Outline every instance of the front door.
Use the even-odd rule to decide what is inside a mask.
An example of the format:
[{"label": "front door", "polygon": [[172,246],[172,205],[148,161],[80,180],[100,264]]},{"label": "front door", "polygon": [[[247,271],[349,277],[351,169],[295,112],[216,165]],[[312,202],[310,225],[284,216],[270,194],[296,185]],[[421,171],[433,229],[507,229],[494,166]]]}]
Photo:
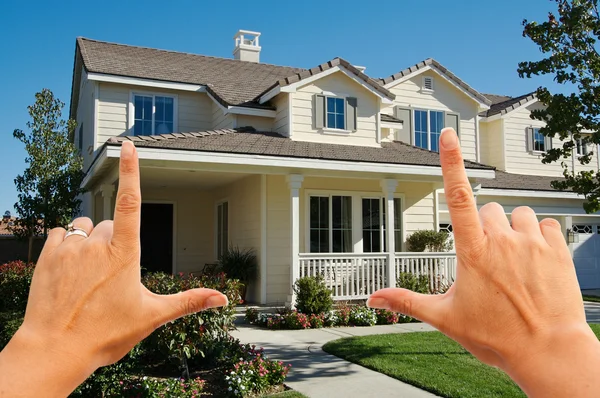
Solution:
[{"label": "front door", "polygon": [[164,272],[170,274],[173,272],[173,204],[143,203],[141,215],[141,261],[142,273],[151,272]]}]

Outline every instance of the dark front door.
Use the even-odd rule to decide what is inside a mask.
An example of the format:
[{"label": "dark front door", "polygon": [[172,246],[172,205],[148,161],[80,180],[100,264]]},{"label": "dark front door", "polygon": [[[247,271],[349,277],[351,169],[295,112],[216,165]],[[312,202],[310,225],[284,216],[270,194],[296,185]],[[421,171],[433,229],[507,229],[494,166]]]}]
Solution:
[{"label": "dark front door", "polygon": [[141,215],[141,259],[142,273],[151,272],[159,272],[172,273],[173,249],[173,204],[165,204],[143,203]]}]

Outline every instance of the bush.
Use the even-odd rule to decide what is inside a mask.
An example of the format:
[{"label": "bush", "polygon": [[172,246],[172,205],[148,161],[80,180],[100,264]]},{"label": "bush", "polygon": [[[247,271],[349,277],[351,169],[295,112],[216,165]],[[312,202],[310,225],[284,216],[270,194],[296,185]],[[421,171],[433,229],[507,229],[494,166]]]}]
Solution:
[{"label": "bush", "polygon": [[395,324],[399,322],[399,315],[396,313],[388,310],[382,309],[376,309],[375,312],[376,312],[377,324],[380,325],[386,325]]},{"label": "bush", "polygon": [[296,307],[298,311],[308,315],[317,314],[328,312],[332,309],[333,303],[332,292],[326,285],[322,276],[316,276],[312,277],[304,277],[297,280],[294,284],[294,291],[296,295]]},{"label": "bush", "polygon": [[250,359],[244,359],[235,364],[232,370],[230,370],[225,378],[227,385],[227,390],[231,396],[238,397],[243,397],[253,393],[259,393],[268,390],[270,387],[282,384],[286,377],[291,365],[285,365],[281,362],[272,361],[264,358],[262,354],[256,354]]},{"label": "bush", "polygon": [[418,293],[426,294],[430,294],[429,281],[429,277],[426,275],[419,275],[418,277],[414,274],[406,272],[400,272],[397,278],[397,287],[406,289],[411,290]]},{"label": "bush", "polygon": [[377,318],[375,310],[362,306],[354,306],[350,311],[349,321],[351,325],[358,326],[374,326],[377,322]]},{"label": "bush", "polygon": [[20,312],[24,313],[26,308],[29,290],[35,267],[33,264],[27,264],[22,261],[14,261],[0,265],[0,309],[3,311]]},{"label": "bush", "polygon": [[291,311],[283,316],[283,321],[287,329],[305,329],[310,328],[310,324],[309,319],[307,314],[301,313],[297,311]]},{"label": "bush", "polygon": [[0,351],[5,347],[22,324],[23,320],[23,314],[20,312],[7,312],[3,313],[0,313]]},{"label": "bush", "polygon": [[245,284],[254,278],[257,265],[257,258],[254,249],[241,249],[238,247],[229,247],[221,256],[218,261],[219,266],[222,272],[226,274],[228,278],[239,280],[241,283]]},{"label": "bush", "polygon": [[325,324],[325,315],[323,314],[311,314],[309,318],[310,327],[313,328],[323,328]]},{"label": "bush", "polygon": [[201,396],[206,382],[200,378],[190,379],[189,380],[173,378],[150,378],[145,376],[141,378],[122,381],[118,384],[123,387],[119,396],[126,398],[136,398],[173,397],[192,398]]},{"label": "bush", "polygon": [[350,324],[350,316],[352,308],[353,307],[351,307],[347,305],[343,305],[343,306],[338,307],[335,321],[336,321],[335,326],[349,326]]},{"label": "bush", "polygon": [[259,314],[258,309],[251,307],[247,307],[245,313],[245,318],[247,322],[251,324],[255,324],[258,322]]},{"label": "bush", "polygon": [[452,246],[452,240],[447,231],[420,230],[411,234],[407,239],[407,247],[409,252],[423,252],[427,251],[434,252],[443,252],[451,250]]}]

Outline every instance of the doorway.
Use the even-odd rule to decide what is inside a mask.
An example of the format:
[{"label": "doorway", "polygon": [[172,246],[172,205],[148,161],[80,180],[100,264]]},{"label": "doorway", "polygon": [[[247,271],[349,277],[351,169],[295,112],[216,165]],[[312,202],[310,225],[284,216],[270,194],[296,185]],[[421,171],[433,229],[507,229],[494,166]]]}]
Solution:
[{"label": "doorway", "polygon": [[173,274],[173,235],[174,205],[165,203],[142,203],[141,214],[141,260],[142,274],[149,272],[164,272],[169,274]]}]

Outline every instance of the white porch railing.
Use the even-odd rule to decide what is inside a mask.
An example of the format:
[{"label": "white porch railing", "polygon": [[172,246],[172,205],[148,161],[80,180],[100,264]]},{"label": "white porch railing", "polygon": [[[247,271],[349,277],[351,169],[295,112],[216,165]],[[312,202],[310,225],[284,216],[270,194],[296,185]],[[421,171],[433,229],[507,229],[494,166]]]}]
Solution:
[{"label": "white porch railing", "polygon": [[395,253],[395,275],[397,276],[402,272],[406,272],[418,275],[427,275],[429,278],[429,286],[431,291],[435,292],[445,287],[449,287],[456,279],[456,257],[455,253],[447,253],[443,252],[439,253],[429,252],[416,253],[412,252]]},{"label": "white porch railing", "polygon": [[299,254],[299,277],[322,275],[328,288],[332,289],[334,300],[364,299],[377,290],[386,287],[386,271],[387,255],[383,253],[368,253],[364,254],[344,253],[325,254],[327,253],[312,253],[308,254]]},{"label": "white porch railing", "polygon": [[[327,286],[332,290],[334,300],[364,299],[377,290],[387,287],[387,279],[388,253],[299,253],[299,277],[322,275]],[[395,275],[398,276],[400,272],[408,272],[417,275],[429,275],[430,290],[436,291],[445,286],[451,285],[456,277],[456,258],[454,253],[433,253],[429,252],[419,253],[400,252],[395,254]]]}]

